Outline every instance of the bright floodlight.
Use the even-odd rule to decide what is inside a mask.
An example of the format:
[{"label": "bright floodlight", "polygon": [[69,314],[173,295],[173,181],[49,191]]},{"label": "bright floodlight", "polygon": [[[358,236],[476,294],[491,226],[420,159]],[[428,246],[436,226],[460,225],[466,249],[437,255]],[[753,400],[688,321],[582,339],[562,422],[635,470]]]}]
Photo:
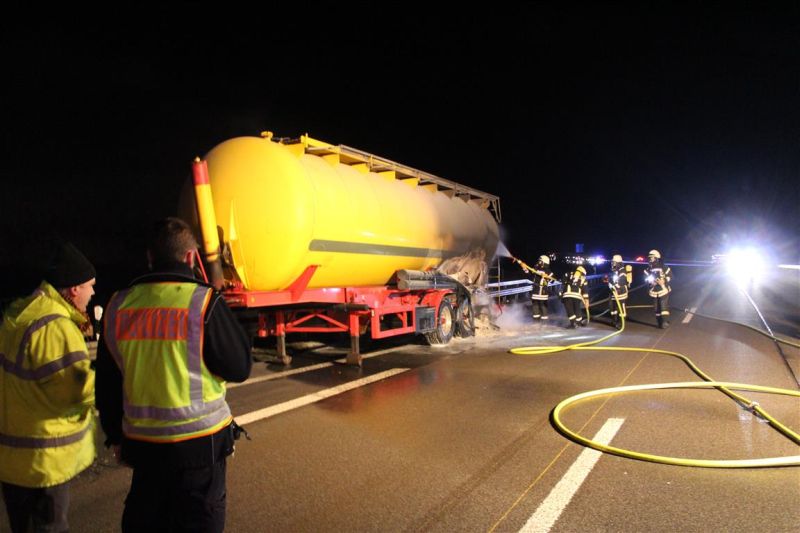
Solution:
[{"label": "bright floodlight", "polygon": [[735,249],[726,255],[725,262],[728,272],[739,281],[748,281],[756,278],[765,270],[765,263],[762,254],[753,248],[743,248],[739,249]]}]

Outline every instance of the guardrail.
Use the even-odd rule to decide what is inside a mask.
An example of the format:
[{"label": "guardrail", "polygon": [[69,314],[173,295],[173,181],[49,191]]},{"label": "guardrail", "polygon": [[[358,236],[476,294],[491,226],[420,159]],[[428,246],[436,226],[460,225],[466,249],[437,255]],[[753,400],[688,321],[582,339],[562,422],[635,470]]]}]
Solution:
[{"label": "guardrail", "polygon": [[[533,291],[533,281],[526,279],[490,283],[486,285],[486,294],[493,298],[498,298],[528,293]],[[608,274],[596,274],[586,276],[590,291],[604,284],[603,279]],[[547,288],[549,296],[557,295],[560,291],[561,282],[557,281],[549,284]]]}]

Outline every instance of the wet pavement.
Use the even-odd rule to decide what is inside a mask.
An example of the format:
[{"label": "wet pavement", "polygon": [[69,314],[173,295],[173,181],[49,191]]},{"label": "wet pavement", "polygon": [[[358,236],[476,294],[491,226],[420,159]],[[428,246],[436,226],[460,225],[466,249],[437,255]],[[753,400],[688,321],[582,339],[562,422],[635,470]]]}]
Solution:
[{"label": "wet pavement", "polygon": [[[800,467],[728,469],[668,466],[599,453],[587,467],[585,448],[564,438],[549,421],[553,407],[568,396],[600,388],[636,384],[700,380],[681,361],[662,354],[620,351],[571,351],[543,356],[512,355],[507,350],[519,346],[574,343],[602,337],[614,331],[602,317],[577,330],[562,329],[563,317],[554,312],[552,326],[533,325],[526,313],[507,308],[502,329],[487,328],[471,339],[455,339],[446,347],[429,347],[410,338],[370,344],[362,369],[340,364],[343,347],[319,345],[298,349],[290,367],[257,363],[247,384],[232,387],[227,395],[236,418],[252,418],[247,425],[252,441],[240,441],[228,469],[228,531],[518,531],[528,524],[532,531],[797,531],[800,527]],[[711,459],[732,459],[800,455],[800,447],[718,391],[681,389],[630,393],[583,401],[564,412],[564,422],[591,438],[611,419],[621,420],[611,445],[657,455]],[[784,346],[782,356],[771,339],[733,323],[675,312],[669,330],[657,330],[651,308],[632,308],[626,330],[603,346],[655,348],[682,352],[713,378],[798,390],[798,349]],[[131,472],[114,464],[106,452],[74,485],[70,518],[73,531],[117,531]],[[677,268],[673,306],[753,324],[753,312],[736,290],[725,290],[724,280],[708,278],[706,272]],[[796,398],[745,392],[796,431],[800,430],[800,401]],[[790,332],[798,309],[787,309],[772,295],[761,311]],[[632,294],[632,305],[649,303],[641,292]]]}]

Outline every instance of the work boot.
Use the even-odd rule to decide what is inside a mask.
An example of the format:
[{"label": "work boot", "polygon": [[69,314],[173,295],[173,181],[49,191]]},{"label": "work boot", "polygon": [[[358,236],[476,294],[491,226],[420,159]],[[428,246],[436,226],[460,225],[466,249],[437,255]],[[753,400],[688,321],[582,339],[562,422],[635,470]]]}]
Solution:
[{"label": "work boot", "polygon": [[622,324],[621,323],[621,319],[620,321],[619,317],[615,316],[613,321],[613,325],[615,329],[621,329]]},{"label": "work boot", "polygon": [[665,328],[664,327],[663,324],[664,322],[661,316],[658,316],[657,319],[657,327],[661,329]]},{"label": "work boot", "polygon": [[661,329],[665,329],[669,328],[670,324],[668,320],[664,319],[660,321],[659,326]]},{"label": "work boot", "polygon": [[578,323],[581,327],[585,327],[587,324],[588,323],[586,318],[581,318]]},{"label": "work boot", "polygon": [[574,319],[571,319],[569,325],[566,326],[567,329],[575,329],[576,327],[576,323]]}]

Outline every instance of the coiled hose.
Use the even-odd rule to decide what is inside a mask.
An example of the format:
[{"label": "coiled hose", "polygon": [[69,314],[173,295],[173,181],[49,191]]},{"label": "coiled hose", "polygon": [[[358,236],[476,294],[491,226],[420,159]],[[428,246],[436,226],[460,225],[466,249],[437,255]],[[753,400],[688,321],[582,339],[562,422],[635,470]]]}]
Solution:
[{"label": "coiled hose", "polygon": [[732,389],[800,397],[800,391],[746,384],[716,381],[701,370],[685,355],[675,352],[649,348],[627,347],[606,347],[594,346],[624,332],[626,315],[614,289],[613,296],[620,312],[621,328],[599,339],[565,346],[534,346],[513,348],[509,352],[519,355],[546,355],[569,350],[622,351],[656,353],[676,357],[685,363],[704,382],[684,382],[636,385],[607,388],[583,393],[570,397],[560,402],[552,411],[552,420],[558,431],[571,440],[599,451],[633,459],[671,465],[713,468],[743,468],[789,466],[800,466],[800,455],[793,456],[736,460],[711,460],[661,456],[633,451],[606,445],[585,437],[567,427],[561,419],[561,414],[567,407],[584,399],[634,391],[681,388],[714,388],[722,392],[741,405],[769,422],[772,427],[800,446],[800,435],[776,419],[755,402],[733,391]]}]

